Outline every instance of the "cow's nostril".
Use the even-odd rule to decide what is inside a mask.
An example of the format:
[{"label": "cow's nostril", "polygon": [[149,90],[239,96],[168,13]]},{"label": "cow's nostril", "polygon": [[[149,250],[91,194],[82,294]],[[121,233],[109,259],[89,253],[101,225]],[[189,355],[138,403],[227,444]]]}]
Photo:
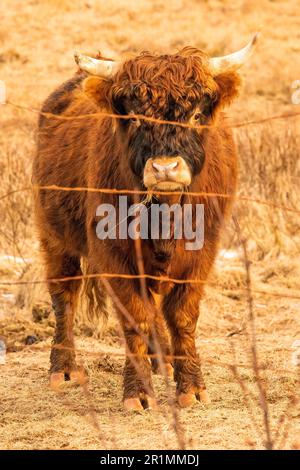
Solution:
[{"label": "cow's nostril", "polygon": [[178,165],[178,161],[174,161],[176,162],[172,162],[166,165],[166,170],[169,171],[167,170],[172,170],[176,168]]},{"label": "cow's nostril", "polygon": [[166,164],[160,164],[154,161],[153,163],[152,161],[152,165],[155,171],[159,173],[163,173],[168,172],[173,170],[178,166],[178,162],[177,161]]},{"label": "cow's nostril", "polygon": [[155,162],[152,162],[152,165],[155,171],[161,173],[159,172],[164,172],[164,165],[161,165]]}]

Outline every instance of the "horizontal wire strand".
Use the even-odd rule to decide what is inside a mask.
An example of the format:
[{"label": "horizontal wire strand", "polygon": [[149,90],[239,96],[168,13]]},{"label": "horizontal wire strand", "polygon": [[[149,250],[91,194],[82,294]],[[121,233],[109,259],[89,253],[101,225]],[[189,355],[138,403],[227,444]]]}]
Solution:
[{"label": "horizontal wire strand", "polygon": [[[97,274],[90,274],[57,278],[52,278],[40,280],[28,281],[0,281],[0,285],[36,285],[48,283],[56,283],[74,281],[80,281],[86,279],[125,279],[129,280],[140,279],[148,279],[163,282],[168,282],[176,284],[205,284],[213,287],[215,285],[199,278],[189,279],[183,279],[173,278],[166,276],[158,276],[147,274],[136,274],[136,275],[117,273],[101,273]],[[252,292],[258,294],[276,297],[289,298],[297,300],[300,300],[300,295],[280,293],[256,289],[252,289]],[[247,288],[240,288],[234,289],[223,289],[222,293],[229,293],[232,291],[237,292],[246,292]]]},{"label": "horizontal wire strand", "polygon": [[[33,184],[33,185],[13,190],[1,196],[0,197],[0,201],[17,193],[20,192],[35,190],[43,190],[85,192],[91,192],[105,194],[114,194],[147,195],[151,194],[151,192],[144,190],[122,189],[99,188],[87,187],[68,187],[56,185],[39,185]],[[300,215],[300,210],[278,204],[272,203],[262,199],[253,198],[248,196],[240,196],[221,193],[203,192],[175,191],[152,191],[153,194],[158,195],[185,195],[193,197],[204,197],[232,199],[264,205],[287,212],[291,212]]]},{"label": "horizontal wire strand", "polygon": [[6,104],[18,109],[35,113],[45,117],[66,121],[90,118],[91,117],[98,117],[98,116],[129,120],[134,118],[157,124],[168,125],[186,128],[195,129],[220,128],[224,129],[246,127],[252,125],[265,123],[269,121],[284,119],[295,118],[300,116],[300,112],[287,112],[262,118],[239,122],[234,124],[219,125],[213,124],[207,124],[197,125],[170,120],[165,120],[151,117],[140,114],[126,114],[122,115],[114,113],[110,113],[105,111],[98,111],[95,113],[84,114],[73,116],[64,116],[48,112],[44,112],[38,109],[13,103],[12,101],[6,101]]}]

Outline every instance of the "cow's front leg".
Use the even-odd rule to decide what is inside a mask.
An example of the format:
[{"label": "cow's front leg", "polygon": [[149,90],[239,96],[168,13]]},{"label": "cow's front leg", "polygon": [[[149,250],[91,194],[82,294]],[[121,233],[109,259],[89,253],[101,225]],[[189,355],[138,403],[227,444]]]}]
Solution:
[{"label": "cow's front leg", "polygon": [[145,408],[156,408],[151,376],[151,364],[148,355],[150,328],[153,312],[145,306],[139,295],[133,291],[132,287],[123,282],[118,287],[119,297],[122,307],[116,303],[115,306],[119,316],[123,330],[126,343],[126,359],[124,371],[124,392],[123,399],[125,408],[131,410],[142,410]]},{"label": "cow's front leg", "polygon": [[168,323],[171,332],[174,357],[174,378],[177,384],[177,401],[180,407],[185,407],[189,406],[199,401],[209,404],[209,398],[206,389],[205,383],[202,375],[200,358],[196,351],[195,336],[196,326],[199,314],[199,304],[202,293],[192,287],[185,285],[177,285],[164,301],[164,313]]}]

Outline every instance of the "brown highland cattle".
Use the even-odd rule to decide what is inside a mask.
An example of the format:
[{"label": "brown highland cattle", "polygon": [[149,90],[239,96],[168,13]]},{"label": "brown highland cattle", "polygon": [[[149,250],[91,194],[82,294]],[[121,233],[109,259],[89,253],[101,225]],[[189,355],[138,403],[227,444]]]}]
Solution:
[{"label": "brown highland cattle", "polygon": [[[202,51],[188,47],[172,55],[153,55],[147,52],[119,63],[101,57],[93,58],[79,54],[75,56],[80,70],[76,75],[53,92],[43,105],[39,121],[38,146],[33,168],[33,184],[113,189],[136,189],[148,191],[150,197],[137,196],[149,211],[153,203],[192,204],[194,217],[196,204],[204,204],[204,243],[201,249],[187,251],[184,238],[175,240],[173,229],[170,239],[141,239],[141,246],[145,274],[184,280],[196,278],[202,280],[204,284],[176,283],[146,279],[146,290],[152,310],[145,301],[139,279],[114,278],[109,280],[110,287],[120,300],[114,304],[125,336],[127,353],[124,374],[124,407],[130,410],[156,407],[151,378],[151,365],[147,353],[162,350],[165,370],[173,371],[177,387],[177,401],[180,406],[187,406],[199,400],[208,401],[199,358],[195,345],[195,332],[204,285],[216,257],[222,224],[230,210],[236,187],[237,159],[232,133],[226,124],[222,111],[238,94],[240,80],[237,70],[249,55],[256,40],[256,35],[246,47],[225,57],[209,58]],[[118,212],[119,195],[96,192],[36,189],[35,194],[35,212],[40,242],[45,259],[47,280],[80,275],[83,260],[89,274],[106,273],[139,274],[135,242],[132,238],[99,239],[96,233],[98,221],[97,208],[102,204],[112,204]],[[52,388],[58,388],[65,380],[86,381],[85,373],[76,367],[73,336],[73,317],[82,282],[70,279],[66,282],[49,282],[49,289],[56,317],[56,330],[51,355],[50,383]],[[90,297],[94,294],[100,309],[104,308],[108,285],[98,278],[88,282],[84,293]],[[187,192],[223,193],[229,197],[213,198],[205,195],[190,197]],[[175,121],[180,125],[154,122],[151,118],[167,121]],[[135,203],[133,195],[128,195],[128,205]],[[125,309],[130,314],[135,324],[124,315]],[[157,360],[152,360],[152,367],[157,369]],[[209,126],[195,128],[184,124]],[[103,111],[120,117],[103,115]],[[171,338],[171,346],[168,345],[168,332]]]}]

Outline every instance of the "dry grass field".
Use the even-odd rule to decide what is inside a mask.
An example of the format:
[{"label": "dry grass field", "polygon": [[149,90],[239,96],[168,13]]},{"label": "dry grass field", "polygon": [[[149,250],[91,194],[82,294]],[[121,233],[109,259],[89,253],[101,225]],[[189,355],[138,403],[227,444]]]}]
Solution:
[{"label": "dry grass field", "polygon": [[[237,198],[234,211],[248,246],[258,356],[261,369],[259,382],[252,366],[251,341],[243,251],[231,223],[226,229],[222,248],[203,303],[197,331],[197,344],[202,357],[204,374],[212,402],[209,406],[200,404],[188,410],[178,410],[175,425],[163,377],[153,377],[160,410],[130,413],[123,410],[121,403],[124,349],[113,312],[106,326],[92,325],[86,320],[83,307],[76,326],[76,341],[80,358],[89,372],[90,382],[87,389],[67,387],[60,395],[50,391],[48,384],[49,355],[54,321],[44,284],[20,286],[0,284],[0,336],[7,344],[6,364],[0,365],[0,449],[173,449],[182,446],[193,449],[249,449],[266,447],[268,426],[273,447],[285,449],[300,448],[299,370],[295,342],[300,339],[300,159],[300,118],[293,117],[235,128],[240,158],[239,196],[266,201],[269,205]],[[49,93],[76,70],[73,58],[74,49],[117,57],[145,49],[158,52],[173,51],[187,45],[196,46],[213,55],[227,53],[242,47],[256,30],[263,32],[256,50],[241,72],[244,84],[240,97],[229,111],[234,123],[257,120],[282,113],[300,113],[300,105],[292,104],[292,83],[300,78],[300,39],[299,2],[295,0],[222,0],[152,0],[0,0],[0,79],[6,83],[8,104],[0,106],[0,215],[0,281],[37,281],[44,277],[34,230],[30,189],[3,196],[18,189],[30,187],[32,157],[35,151],[36,111]],[[265,390],[267,399],[264,407],[259,385]],[[277,206],[289,207],[287,211]]]}]

